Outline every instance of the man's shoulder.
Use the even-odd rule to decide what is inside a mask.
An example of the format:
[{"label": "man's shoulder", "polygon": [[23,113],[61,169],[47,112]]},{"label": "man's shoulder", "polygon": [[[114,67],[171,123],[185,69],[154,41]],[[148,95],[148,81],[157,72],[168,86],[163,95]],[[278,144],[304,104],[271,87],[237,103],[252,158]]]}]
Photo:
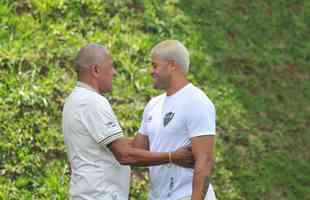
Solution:
[{"label": "man's shoulder", "polygon": [[192,104],[200,105],[202,104],[206,105],[206,104],[212,107],[214,107],[213,102],[211,100],[203,90],[196,86],[192,85],[188,91],[190,93],[186,95],[191,97],[186,99],[188,99],[187,103]]},{"label": "man's shoulder", "polygon": [[93,91],[80,87],[75,87],[68,98],[68,100],[72,102],[76,102],[78,105],[85,106],[89,108],[94,108],[110,106],[110,104],[107,98]]},{"label": "man's shoulder", "polygon": [[165,93],[162,94],[151,98],[145,107],[145,109],[143,110],[147,111],[151,110],[158,105],[163,101],[166,95]]},{"label": "man's shoulder", "polygon": [[97,111],[109,110],[112,109],[110,103],[106,97],[101,95],[97,93],[91,93],[93,94],[89,94],[88,99],[87,106],[90,110],[94,110],[93,109]]},{"label": "man's shoulder", "polygon": [[166,95],[166,93],[162,93],[164,94],[161,94],[157,96],[151,98],[149,102],[150,103],[156,103],[163,99]]},{"label": "man's shoulder", "polygon": [[166,95],[166,93],[164,93],[162,94],[151,98],[148,103],[147,106],[155,106],[156,105],[164,99]]}]

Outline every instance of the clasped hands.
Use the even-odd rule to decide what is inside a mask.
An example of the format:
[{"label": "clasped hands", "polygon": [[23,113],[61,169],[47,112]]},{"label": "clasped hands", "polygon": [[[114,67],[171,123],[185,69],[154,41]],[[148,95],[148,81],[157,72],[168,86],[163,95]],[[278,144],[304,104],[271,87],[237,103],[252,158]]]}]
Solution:
[{"label": "clasped hands", "polygon": [[185,146],[180,148],[175,151],[171,152],[171,160],[172,164],[174,164],[182,167],[189,168],[193,168],[195,163],[194,158],[192,152],[191,145],[187,145]]}]

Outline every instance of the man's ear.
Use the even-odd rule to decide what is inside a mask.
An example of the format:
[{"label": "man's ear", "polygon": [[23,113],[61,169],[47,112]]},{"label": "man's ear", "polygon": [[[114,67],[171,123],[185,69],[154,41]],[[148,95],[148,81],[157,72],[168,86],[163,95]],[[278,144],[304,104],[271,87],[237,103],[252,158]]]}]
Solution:
[{"label": "man's ear", "polygon": [[176,67],[178,67],[176,61],[174,60],[170,60],[168,61],[170,66],[173,72],[174,71],[178,68]]},{"label": "man's ear", "polygon": [[99,69],[97,65],[94,65],[94,69],[96,73],[99,73]]},{"label": "man's ear", "polygon": [[98,66],[96,65],[92,65],[90,66],[91,72],[91,74],[96,77],[97,77],[97,75],[99,72]]}]

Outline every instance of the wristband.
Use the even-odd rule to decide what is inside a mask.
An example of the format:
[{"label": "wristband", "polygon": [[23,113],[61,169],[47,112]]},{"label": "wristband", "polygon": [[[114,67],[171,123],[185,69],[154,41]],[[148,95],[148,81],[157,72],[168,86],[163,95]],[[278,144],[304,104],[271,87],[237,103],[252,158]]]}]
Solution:
[{"label": "wristband", "polygon": [[169,163],[173,164],[171,163],[173,163],[172,160],[171,152],[168,152],[169,158]]}]

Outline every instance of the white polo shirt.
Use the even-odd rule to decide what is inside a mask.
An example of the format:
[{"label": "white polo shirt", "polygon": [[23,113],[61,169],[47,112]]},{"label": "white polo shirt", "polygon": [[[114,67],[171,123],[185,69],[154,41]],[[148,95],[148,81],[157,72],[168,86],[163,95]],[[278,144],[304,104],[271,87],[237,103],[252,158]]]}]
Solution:
[{"label": "white polo shirt", "polygon": [[[161,95],[154,98],[147,104],[143,114],[143,118],[139,133],[148,136],[150,147],[150,151],[159,152],[170,152],[191,143],[191,138],[204,135],[215,135],[215,109],[213,104],[205,94],[201,90],[189,83],[184,87],[171,96]],[[149,198],[151,200],[176,200],[184,197],[191,196],[192,192],[193,170],[169,164],[152,167],[150,167],[150,176],[151,188]],[[211,183],[205,199],[211,200],[215,199],[215,195]]]},{"label": "white polo shirt", "polygon": [[122,130],[112,109],[107,99],[99,94],[92,88],[84,83],[78,82],[78,84],[66,100],[63,111],[63,119],[62,123],[65,142],[68,150],[68,155],[72,170],[70,186],[70,199],[75,200],[96,200],[100,199],[109,200],[128,200],[130,175],[130,167],[120,165],[106,145],[123,136]]}]

